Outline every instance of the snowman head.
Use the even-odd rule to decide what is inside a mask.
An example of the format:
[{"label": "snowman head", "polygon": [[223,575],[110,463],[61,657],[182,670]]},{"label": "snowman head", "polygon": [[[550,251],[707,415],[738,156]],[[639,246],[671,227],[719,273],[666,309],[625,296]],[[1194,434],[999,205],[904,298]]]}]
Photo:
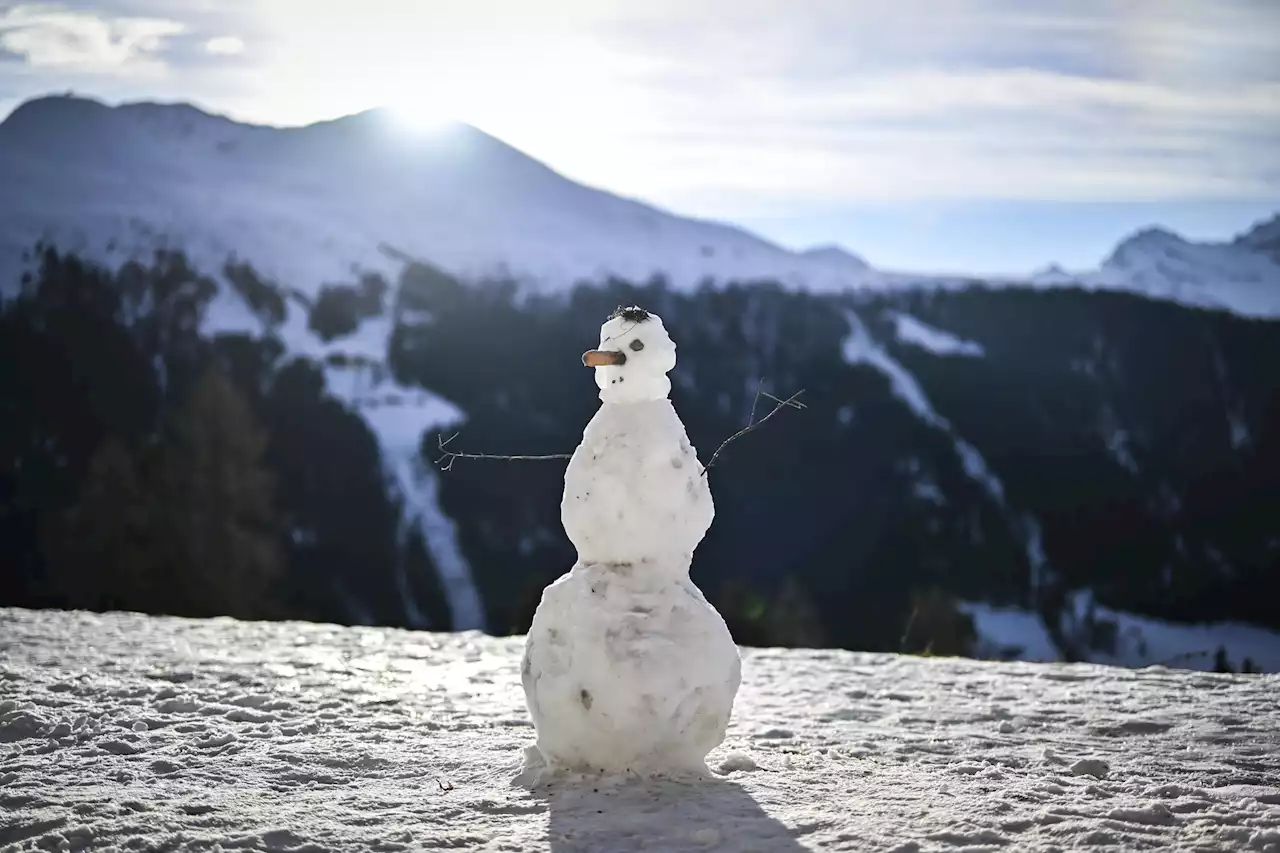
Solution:
[{"label": "snowman head", "polygon": [[666,375],[675,365],[675,345],[668,335],[659,316],[636,307],[619,307],[602,326],[599,348],[583,353],[582,360],[584,365],[595,369],[596,383],[601,390],[600,397],[603,402],[631,402],[666,399],[670,391],[670,381]]}]

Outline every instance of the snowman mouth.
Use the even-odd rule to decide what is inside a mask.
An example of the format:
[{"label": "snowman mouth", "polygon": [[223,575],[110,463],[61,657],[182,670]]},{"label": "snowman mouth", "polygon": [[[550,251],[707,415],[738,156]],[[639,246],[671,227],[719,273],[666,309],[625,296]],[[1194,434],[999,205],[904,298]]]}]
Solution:
[{"label": "snowman mouth", "polygon": [[589,350],[583,354],[582,359],[584,366],[591,367],[620,366],[626,363],[626,356],[624,352],[613,350]]}]

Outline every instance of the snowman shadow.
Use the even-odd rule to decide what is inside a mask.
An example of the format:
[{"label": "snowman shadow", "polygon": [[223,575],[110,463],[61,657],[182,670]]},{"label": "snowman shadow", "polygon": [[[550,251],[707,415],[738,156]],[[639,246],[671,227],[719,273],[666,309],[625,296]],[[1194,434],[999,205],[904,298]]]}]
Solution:
[{"label": "snowman shadow", "polygon": [[548,841],[552,853],[574,853],[661,850],[673,853],[754,850],[785,853],[806,851],[786,825],[769,815],[742,785],[716,778],[681,780],[636,778],[610,784],[609,780],[557,780],[530,789],[530,795],[545,800],[549,812]]}]

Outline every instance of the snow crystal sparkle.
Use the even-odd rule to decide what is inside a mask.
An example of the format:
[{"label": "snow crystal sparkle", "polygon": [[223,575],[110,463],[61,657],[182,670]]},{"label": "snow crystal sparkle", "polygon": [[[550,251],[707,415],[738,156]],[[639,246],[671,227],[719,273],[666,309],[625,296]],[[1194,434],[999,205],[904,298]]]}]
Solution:
[{"label": "snow crystal sparkle", "polygon": [[618,309],[601,328],[600,346],[583,355],[583,364],[594,368],[602,403],[568,464],[561,507],[563,527],[579,553],[576,565],[544,591],[526,640],[521,679],[538,736],[536,745],[525,751],[527,767],[597,773],[706,774],[705,756],[723,740],[741,678],[739,654],[723,619],[688,577],[692,554],[714,519],[714,508],[707,479],[668,396],[676,349],[659,316],[636,308]]}]

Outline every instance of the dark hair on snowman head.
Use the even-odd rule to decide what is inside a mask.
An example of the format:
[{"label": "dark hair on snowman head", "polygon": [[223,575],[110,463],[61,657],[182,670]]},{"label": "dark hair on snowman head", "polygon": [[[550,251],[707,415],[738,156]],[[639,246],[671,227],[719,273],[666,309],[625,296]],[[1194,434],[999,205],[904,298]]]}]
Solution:
[{"label": "dark hair on snowman head", "polygon": [[621,318],[629,322],[637,323],[644,322],[650,319],[650,313],[636,306],[627,307],[619,306],[609,315],[608,319],[611,320]]}]

